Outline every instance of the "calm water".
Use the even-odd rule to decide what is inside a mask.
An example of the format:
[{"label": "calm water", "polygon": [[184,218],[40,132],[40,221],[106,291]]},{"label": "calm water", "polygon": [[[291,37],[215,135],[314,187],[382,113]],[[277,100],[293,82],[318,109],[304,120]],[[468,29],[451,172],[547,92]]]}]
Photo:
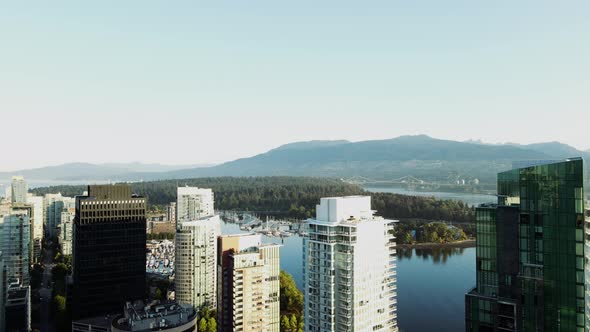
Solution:
[{"label": "calm water", "polygon": [[414,196],[419,196],[434,197],[438,199],[446,199],[462,201],[467,204],[473,206],[478,205],[484,203],[496,202],[497,200],[496,196],[490,195],[480,194],[460,193],[438,192],[415,191],[411,191],[404,188],[384,187],[364,187],[362,188],[370,192],[378,192],[393,193]]},{"label": "calm water", "polygon": [[[398,255],[398,321],[401,331],[407,332],[418,331],[464,331],[464,294],[475,285],[475,248],[438,248],[436,249],[400,249]],[[283,246],[281,250],[281,268],[293,275],[298,287],[302,290],[302,238],[298,236],[292,236],[284,239]],[[236,224],[222,223],[222,234],[230,234],[243,233]],[[279,238],[263,236],[263,242],[282,243]]]}]

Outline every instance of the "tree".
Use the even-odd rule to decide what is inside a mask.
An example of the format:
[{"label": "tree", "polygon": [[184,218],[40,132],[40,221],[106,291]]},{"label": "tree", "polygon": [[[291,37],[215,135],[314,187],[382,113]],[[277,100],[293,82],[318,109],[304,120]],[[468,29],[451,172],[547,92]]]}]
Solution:
[{"label": "tree", "polygon": [[53,299],[54,301],[56,313],[65,313],[66,311],[66,302],[65,297],[60,295],[56,295]]},{"label": "tree", "polygon": [[296,286],[295,282],[290,274],[282,270],[280,273],[280,303],[281,311],[291,313],[301,313],[303,308],[303,295]]},{"label": "tree", "polygon": [[290,321],[287,315],[282,315],[280,321],[280,330],[283,332],[285,332],[289,330],[290,328]]},{"label": "tree", "polygon": [[458,240],[466,240],[467,238],[467,236],[465,232],[461,229],[459,229],[458,232]]},{"label": "tree", "polygon": [[297,318],[295,314],[292,314],[290,318],[290,328],[292,331],[296,330],[298,326],[298,322]]},{"label": "tree", "polygon": [[404,243],[409,244],[413,243],[412,242],[412,237],[410,232],[406,232],[404,238]]},{"label": "tree", "polygon": [[52,269],[52,277],[53,281],[61,280],[65,279],[66,276],[68,272],[68,268],[67,267],[64,263],[57,263]]},{"label": "tree", "polygon": [[215,318],[214,317],[210,317],[208,321],[207,328],[207,332],[216,332],[217,330],[217,323]]},{"label": "tree", "polygon": [[207,322],[205,318],[201,318],[199,321],[198,326],[198,331],[207,331]]},{"label": "tree", "polygon": [[161,290],[159,289],[161,288],[156,288],[155,292],[154,296],[155,294],[155,299],[160,300],[164,300],[164,296]]}]

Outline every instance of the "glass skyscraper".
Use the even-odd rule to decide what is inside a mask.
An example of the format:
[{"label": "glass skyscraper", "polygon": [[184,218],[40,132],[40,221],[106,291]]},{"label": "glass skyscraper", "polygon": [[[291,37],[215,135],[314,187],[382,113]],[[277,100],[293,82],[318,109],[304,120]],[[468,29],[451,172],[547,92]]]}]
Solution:
[{"label": "glass skyscraper", "polygon": [[583,160],[579,158],[527,166],[498,174],[498,204],[482,205],[476,209],[476,272],[476,287],[466,294],[466,331],[588,331],[590,312],[587,305],[590,299],[586,292],[586,285],[590,283],[590,266],[588,262],[590,255],[590,224],[585,216],[586,178]]},{"label": "glass skyscraper", "polygon": [[141,300],[145,297],[146,281],[145,256],[146,244],[146,198],[132,194],[130,185],[88,185],[88,196],[77,196],[73,229],[73,301],[72,310],[74,319],[78,319],[120,312],[127,301]]}]

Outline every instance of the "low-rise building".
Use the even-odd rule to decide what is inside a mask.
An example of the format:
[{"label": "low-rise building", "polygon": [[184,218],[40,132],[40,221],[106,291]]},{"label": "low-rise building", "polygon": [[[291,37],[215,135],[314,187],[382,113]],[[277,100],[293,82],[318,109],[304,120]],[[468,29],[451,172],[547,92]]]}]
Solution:
[{"label": "low-rise building", "polygon": [[174,222],[166,221],[149,221],[148,224],[148,232],[151,234],[170,233],[174,233],[175,231],[175,224]]}]

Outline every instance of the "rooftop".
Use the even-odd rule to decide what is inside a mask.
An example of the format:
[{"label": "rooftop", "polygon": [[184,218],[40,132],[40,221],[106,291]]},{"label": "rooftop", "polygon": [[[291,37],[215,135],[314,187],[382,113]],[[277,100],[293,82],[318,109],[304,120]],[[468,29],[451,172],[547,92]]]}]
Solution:
[{"label": "rooftop", "polygon": [[112,324],[115,328],[126,331],[157,331],[183,325],[195,320],[197,313],[193,306],[188,304],[179,304],[175,302],[160,303],[156,301],[144,306],[143,302],[139,301],[132,303],[128,302],[124,309],[124,315],[114,319]]}]

